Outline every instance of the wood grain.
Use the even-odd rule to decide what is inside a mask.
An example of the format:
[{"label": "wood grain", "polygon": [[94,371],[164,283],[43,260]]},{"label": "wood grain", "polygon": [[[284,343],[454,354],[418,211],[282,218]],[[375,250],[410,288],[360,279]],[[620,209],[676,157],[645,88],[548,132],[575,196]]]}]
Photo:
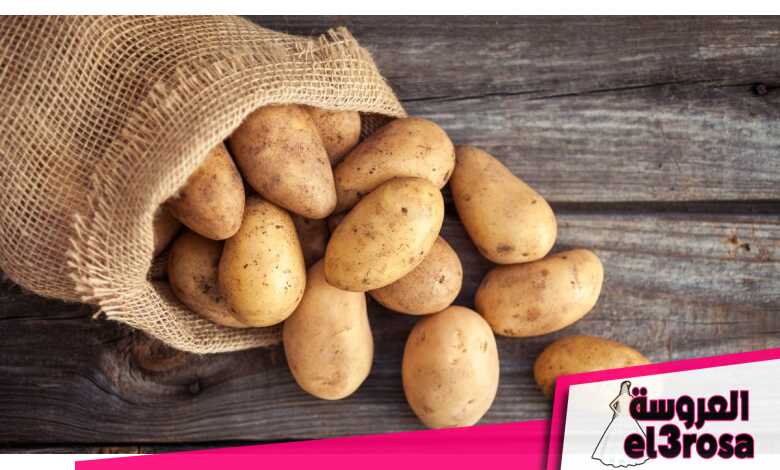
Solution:
[{"label": "wood grain", "polygon": [[298,34],[319,34],[329,26],[345,24],[371,53],[410,113],[432,119],[444,127],[456,142],[482,146],[509,162],[509,167],[552,201],[656,201],[780,199],[780,125],[780,21],[776,18],[492,18],[308,18],[264,17],[252,19],[261,25]]},{"label": "wood grain", "polygon": [[[416,319],[391,313],[372,303],[371,318],[377,348],[374,369],[362,388],[353,396],[341,402],[322,402],[300,391],[289,374],[281,348],[208,356],[179,353],[115,323],[91,320],[88,307],[69,306],[21,294],[15,286],[3,286],[0,314],[4,340],[0,347],[0,414],[7,425],[0,429],[0,443],[166,443],[232,440],[278,440],[421,429],[404,401],[400,383],[400,362],[405,338]],[[775,215],[723,215],[700,213],[629,214],[576,211],[560,213],[559,250],[582,245],[594,249],[604,261],[607,280],[597,308],[583,320],[560,333],[531,339],[499,339],[502,373],[498,398],[483,423],[547,417],[550,406],[536,389],[531,376],[531,364],[543,347],[557,337],[575,332],[599,335],[621,340],[660,360],[780,346],[780,221]],[[450,209],[443,235],[455,247],[467,269],[459,304],[472,305],[474,290],[491,264],[480,257]]]},{"label": "wood grain", "polygon": [[527,95],[532,98],[639,87],[656,84],[710,81],[735,83],[780,85],[780,19],[771,17],[409,17],[366,17],[362,16],[292,17],[248,17],[259,25],[295,34],[312,35],[324,33],[328,28],[343,25],[370,51],[383,72],[399,95],[406,100],[461,99],[491,95]]},{"label": "wood grain", "polygon": [[492,97],[465,102],[411,103],[407,111],[428,117],[443,125],[455,142],[480,146],[505,160],[512,171],[534,187],[549,200],[560,202],[625,201],[739,200],[780,197],[780,125],[780,93],[769,100],[750,97],[746,88],[665,85],[658,87],[530,101],[517,97]]},{"label": "wood grain", "polygon": [[[252,19],[265,26],[298,34],[315,34],[344,23],[371,52],[409,111],[438,121],[457,142],[483,146],[552,201],[561,225],[556,251],[576,246],[594,249],[605,263],[606,279],[602,297],[592,313],[563,332],[532,339],[499,339],[502,373],[498,398],[483,423],[549,417],[549,404],[535,388],[530,366],[542,348],[558,336],[578,332],[610,337],[638,347],[655,361],[780,346],[780,40],[780,20],[773,18],[465,18],[265,17]],[[281,347],[201,357],[176,351],[117,323],[91,319],[91,307],[37,298],[6,282],[0,282],[0,423],[0,449],[104,451],[109,448],[143,452],[215,445],[421,429],[404,401],[400,383],[400,364],[404,341],[415,319],[370,306],[377,351],[373,372],[357,394],[341,402],[322,402],[304,394],[291,379]],[[471,305],[476,287],[491,264],[479,256],[449,207],[443,234],[461,256],[465,269],[464,287],[457,303]]]}]

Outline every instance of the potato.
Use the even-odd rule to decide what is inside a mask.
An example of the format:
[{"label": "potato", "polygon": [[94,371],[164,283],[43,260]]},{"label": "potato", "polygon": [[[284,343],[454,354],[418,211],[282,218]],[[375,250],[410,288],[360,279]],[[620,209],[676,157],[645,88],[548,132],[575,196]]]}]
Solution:
[{"label": "potato", "polygon": [[490,407],[496,395],[499,379],[499,360],[495,338],[489,326],[482,317],[470,309],[458,306],[452,306],[443,311],[424,318],[415,325],[406,343],[402,365],[402,379],[406,399],[417,416],[427,427],[436,428],[468,426],[477,423]]},{"label": "potato", "polygon": [[455,164],[454,147],[448,136],[439,126],[425,119],[409,117],[392,121],[375,132],[356,147],[334,170],[334,174],[338,201],[335,212],[341,212],[354,206],[361,197],[367,194],[383,183],[394,177],[418,177],[427,179],[439,188],[443,187],[447,182]]},{"label": "potato", "polygon": [[482,150],[468,146],[456,146],[457,163],[450,182],[454,203],[464,227],[482,255],[497,264],[507,264],[527,262],[543,258],[551,249],[555,241],[557,229],[556,219],[548,203],[534,190],[512,174],[501,162]]},{"label": "potato", "polygon": [[219,282],[220,290],[240,322],[252,326],[270,326],[284,321],[295,309],[303,296],[306,282],[304,257],[291,218],[286,212],[269,202],[251,195],[247,200],[244,219],[238,232],[225,243],[219,266]]},{"label": "potato", "polygon": [[337,163],[351,150],[357,145],[360,139],[361,129],[361,121],[360,114],[355,111],[341,111],[329,110],[308,106],[305,108],[311,117],[318,130],[324,146],[332,165]]},{"label": "potato", "polygon": [[268,200],[295,213],[311,219],[321,219],[330,214],[335,206],[336,198],[332,169],[325,149],[316,127],[310,116],[302,107],[295,105],[275,105],[260,108],[248,116],[228,139],[228,144],[243,175],[251,187]]},{"label": "potato", "polygon": [[218,283],[218,268],[224,242],[207,239],[187,229],[173,244],[168,261],[168,279],[172,291],[177,298],[194,312],[211,321],[220,325],[241,328],[246,326],[237,320],[221,293]]},{"label": "potato", "polygon": [[581,335],[576,335],[558,339],[547,347],[534,362],[534,376],[538,385],[547,397],[551,398],[553,394],[555,381],[559,376],[639,365],[648,364],[649,360],[633,348],[612,340],[597,337]]},{"label": "potato", "polygon": [[421,263],[411,272],[388,286],[368,292],[374,299],[387,308],[397,312],[415,315],[422,315],[436,313],[450,306],[461,290],[463,277],[462,265],[456,253],[442,237],[438,237],[433,246]]},{"label": "potato", "polygon": [[235,234],[241,223],[245,201],[245,193],[242,179],[233,161],[224,144],[221,143],[210,151],[205,160],[188,179],[185,185],[177,194],[166,201],[166,205],[172,215],[193,231],[207,238],[218,240],[226,239]]},{"label": "potato", "polygon": [[365,294],[341,290],[331,286],[325,281],[323,261],[319,261],[309,269],[305,293],[302,300],[294,312],[285,322],[283,328],[283,343],[288,364],[295,379],[302,389],[319,398],[330,400],[341,399],[350,395],[362,384],[371,370],[373,358],[373,340],[367,313]]},{"label": "potato", "polygon": [[497,334],[516,337],[525,337],[543,335],[562,329],[579,320],[595,306],[601,290],[604,274],[601,262],[593,252],[582,248],[559,253],[534,262],[496,267],[486,275],[477,291],[475,299],[476,310],[482,314]]},{"label": "potato", "polygon": [[325,261],[325,276],[330,284],[343,290],[368,291],[389,285],[415,269],[425,257],[435,242],[443,222],[444,212],[443,198],[438,188],[428,181],[420,178],[397,178],[384,183],[362,200],[346,216],[336,228],[326,248]]},{"label": "potato", "polygon": [[298,215],[294,214],[292,218],[303,253],[306,266],[309,267],[319,260],[323,258],[329,234],[328,224],[325,219],[308,219]]},{"label": "potato", "polygon": [[153,217],[153,231],[154,243],[153,256],[156,256],[163,252],[170,242],[175,238],[181,227],[181,223],[175,218],[171,214],[164,206],[159,206],[155,212]]}]

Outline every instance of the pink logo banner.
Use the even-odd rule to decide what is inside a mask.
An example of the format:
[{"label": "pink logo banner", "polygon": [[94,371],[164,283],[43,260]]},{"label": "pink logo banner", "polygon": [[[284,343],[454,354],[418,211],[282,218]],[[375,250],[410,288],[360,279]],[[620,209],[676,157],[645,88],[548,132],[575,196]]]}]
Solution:
[{"label": "pink logo banner", "polygon": [[[708,375],[721,378],[717,382],[726,382],[725,377],[737,378],[741,385],[757,384],[755,375],[763,375],[765,380],[777,386],[777,374],[764,372],[777,369],[777,364],[768,362],[780,359],[780,349],[772,349],[733,354],[684,360],[579,374],[560,377],[556,382],[547,456],[547,470],[558,470],[562,468],[562,458],[570,453],[564,446],[567,419],[572,419],[572,410],[570,409],[572,388],[583,385],[612,381],[623,381],[619,385],[627,384],[625,394],[642,397],[648,391],[643,387],[630,390],[631,381],[623,379],[637,379],[655,377],[657,384],[667,382],[667,388],[674,382],[679,383],[692,380],[700,382],[705,378],[701,374],[695,377],[684,372],[715,370]],[[683,465],[687,468],[701,468],[701,460],[695,461],[688,456],[681,455],[682,459],[672,460],[660,459],[656,464],[668,466],[675,465]],[[645,463],[647,458],[623,462],[616,464],[604,463],[598,454],[601,449],[598,445],[589,459],[601,459],[601,466],[630,468]],[[774,387],[763,384],[756,390],[763,392],[762,401],[753,404],[777,408],[778,398],[769,394]],[[780,442],[775,435],[770,435],[767,448],[775,454],[770,457],[780,456]],[[744,464],[745,460],[734,459],[727,462],[725,459],[717,464]],[[747,390],[734,390],[738,398],[747,397]],[[744,418],[748,418],[749,414],[746,402],[745,407],[741,410]],[[572,466],[583,469],[586,461]],[[718,386],[709,393],[724,392]],[[594,397],[589,394],[585,398],[593,401]],[[624,449],[622,439],[619,451]],[[620,394],[613,400],[620,401]],[[590,468],[593,462],[587,462]],[[768,364],[759,368],[760,364]],[[733,451],[729,457],[735,456]],[[641,435],[644,439],[649,436]]]}]

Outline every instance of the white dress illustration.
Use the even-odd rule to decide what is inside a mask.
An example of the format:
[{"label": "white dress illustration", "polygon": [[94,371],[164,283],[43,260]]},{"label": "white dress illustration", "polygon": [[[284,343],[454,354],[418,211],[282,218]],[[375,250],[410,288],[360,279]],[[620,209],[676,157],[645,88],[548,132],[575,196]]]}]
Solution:
[{"label": "white dress illustration", "polygon": [[628,381],[623,381],[621,385],[619,394],[609,405],[613,412],[613,417],[598,443],[592,455],[593,459],[598,460],[605,465],[613,467],[628,467],[640,465],[649,460],[646,456],[640,459],[633,459],[626,455],[624,448],[625,439],[631,434],[639,433],[646,438],[646,434],[640,425],[630,414],[629,408],[632,398],[629,391],[632,384]]}]

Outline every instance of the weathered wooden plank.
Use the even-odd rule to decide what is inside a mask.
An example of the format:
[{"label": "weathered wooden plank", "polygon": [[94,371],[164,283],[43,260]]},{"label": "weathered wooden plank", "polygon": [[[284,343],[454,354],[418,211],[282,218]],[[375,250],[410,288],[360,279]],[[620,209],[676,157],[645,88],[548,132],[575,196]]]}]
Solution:
[{"label": "weathered wooden plank", "polygon": [[218,442],[203,442],[195,444],[166,444],[162,445],[150,444],[140,446],[136,445],[122,445],[118,446],[110,445],[28,445],[12,447],[0,446],[0,454],[155,454],[171,452],[181,452],[229,447],[267,445],[291,441],[220,441]]},{"label": "weathered wooden plank", "polygon": [[345,24],[371,52],[410,113],[430,118],[442,125],[456,142],[482,146],[502,157],[514,171],[552,201],[656,201],[780,199],[780,87],[780,21],[776,18],[359,18],[260,18],[252,19],[262,25],[299,34],[321,33],[329,26]]},{"label": "weathered wooden plank", "polygon": [[347,26],[364,47],[369,49],[383,72],[400,96],[407,100],[448,99],[517,94],[538,97],[660,84],[711,81],[730,83],[765,83],[772,87],[780,84],[780,19],[773,17],[491,17],[467,16],[463,17],[267,16],[249,16],[259,25],[294,34],[317,35],[334,26]]},{"label": "weathered wooden plank", "polygon": [[[284,18],[259,18],[261,24],[299,34],[314,34],[344,23],[372,53],[410,112],[430,117],[443,125],[456,141],[485,146],[553,202],[560,215],[559,247],[592,246],[605,262],[607,277],[603,296],[593,313],[563,333],[525,340],[499,339],[503,375],[497,402],[484,421],[493,422],[547,417],[549,405],[534,388],[529,369],[536,354],[555,337],[577,331],[620,339],[661,360],[778,346],[780,342],[779,160],[777,152],[780,93],[780,22],[775,18],[389,18]],[[320,402],[301,393],[291,379],[280,348],[211,356],[197,356],[173,351],[119,324],[90,320],[91,308],[28,296],[8,283],[0,285],[0,440],[5,445],[71,443],[163,450],[165,443],[304,438],[420,428],[402,399],[399,370],[404,338],[415,321],[371,306],[377,349],[374,372],[356,395],[340,403]],[[471,305],[474,290],[491,264],[481,258],[451,216],[443,233],[462,255],[467,275],[459,303]],[[748,201],[740,204],[690,203],[691,199]]]},{"label": "weathered wooden plank", "polygon": [[177,451],[196,450],[187,448],[174,448],[169,450],[165,448],[155,449],[159,452],[146,452],[138,446],[122,446],[118,447],[108,446],[67,446],[39,445],[37,446],[5,447],[0,446],[0,454],[129,454],[156,453],[168,451]]},{"label": "weathered wooden plank", "polygon": [[512,171],[537,189],[549,200],[561,202],[727,200],[780,198],[780,93],[768,99],[751,96],[748,87],[666,86],[528,101],[520,97],[491,97],[465,101],[414,102],[408,111],[428,117],[441,124],[456,142],[481,146],[502,159]]},{"label": "weathered wooden plank", "polygon": [[[357,394],[341,402],[316,401],[299,390],[288,372],[280,347],[201,357],[174,351],[120,325],[89,319],[89,308],[50,301],[23,294],[7,282],[0,290],[0,422],[0,441],[6,445],[55,442],[128,444],[305,438],[417,429],[421,428],[405,404],[400,384],[400,362],[405,338],[416,319],[390,313],[373,304],[370,313],[376,341],[376,359],[372,374]],[[502,373],[498,398],[483,422],[500,422],[548,417],[549,405],[533,385],[531,363],[544,346],[559,335],[580,332],[605,336],[631,343],[655,360],[660,360],[780,346],[780,221],[775,214],[729,215],[698,213],[606,213],[562,210],[558,250],[579,245],[595,249],[604,262],[607,275],[602,299],[590,315],[564,332],[534,339],[499,339]],[[490,264],[479,256],[451,213],[442,232],[461,255],[467,273],[459,303],[471,305],[474,291]]]},{"label": "weathered wooden plank", "polygon": [[205,442],[194,444],[167,444],[161,445],[149,444],[140,446],[136,445],[122,445],[118,446],[110,445],[48,445],[44,444],[9,447],[0,446],[0,454],[154,454],[170,452],[180,452],[218,448],[275,444],[288,441],[222,441],[218,442]]}]

